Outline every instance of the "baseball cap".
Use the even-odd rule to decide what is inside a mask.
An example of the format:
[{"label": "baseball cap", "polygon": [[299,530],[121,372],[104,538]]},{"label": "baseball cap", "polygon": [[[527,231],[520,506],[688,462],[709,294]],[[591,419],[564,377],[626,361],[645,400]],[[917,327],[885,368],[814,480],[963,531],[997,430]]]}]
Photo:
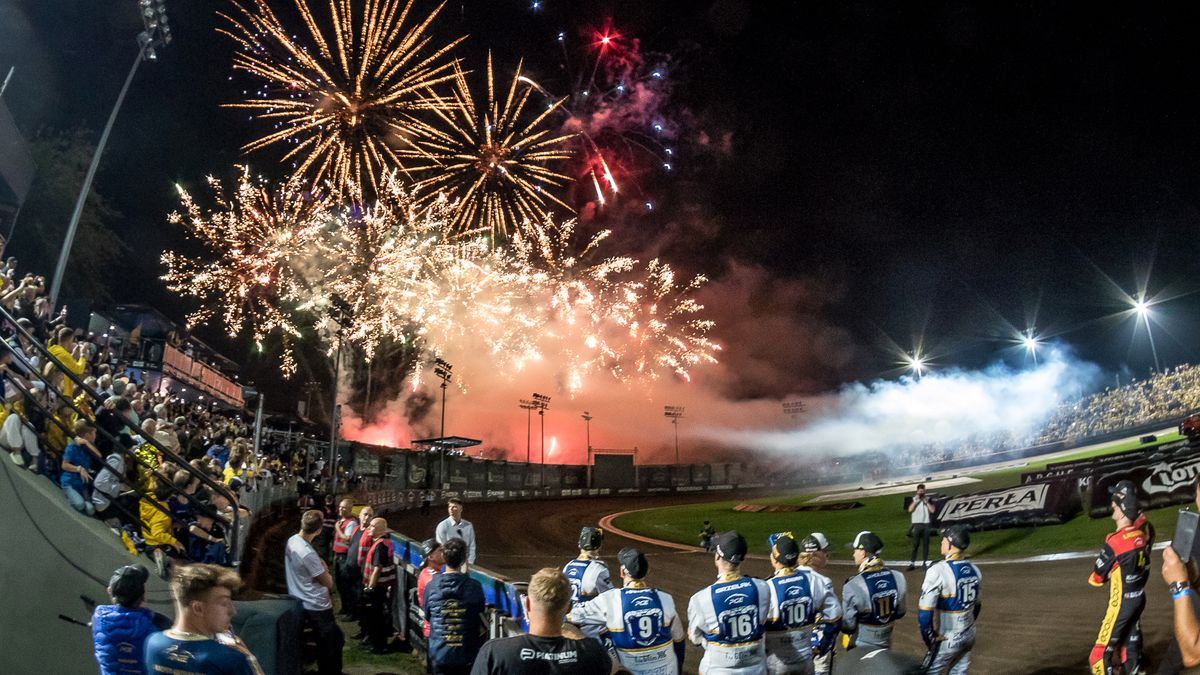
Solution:
[{"label": "baseball cap", "polygon": [[872,556],[876,555],[883,549],[883,543],[881,539],[871,531],[861,531],[855,538],[852,547],[854,549],[860,549],[865,551]]},{"label": "baseball cap", "polygon": [[145,595],[145,584],[149,577],[149,570],[141,565],[126,565],[115,570],[111,578],[108,587],[109,594],[122,606],[129,606],[134,604]]},{"label": "baseball cap", "polygon": [[1110,488],[1111,501],[1116,504],[1126,516],[1131,519],[1136,519],[1141,512],[1136,489],[1132,481],[1126,480],[1121,480]]},{"label": "baseball cap", "polygon": [[969,529],[964,525],[953,525],[944,530],[943,537],[949,540],[952,546],[961,550],[967,549],[970,543],[970,538]]},{"label": "baseball cap", "polygon": [[632,547],[628,547],[620,550],[618,554],[618,559],[622,568],[634,579],[641,579],[648,573],[648,561],[642,552]]},{"label": "baseball cap", "polygon": [[744,561],[748,549],[748,545],[744,537],[738,532],[732,530],[717,534],[715,546],[717,554],[723,559],[734,564]]},{"label": "baseball cap", "polygon": [[581,529],[579,537],[579,548],[582,550],[593,550],[597,549],[602,545],[603,539],[603,530],[596,527],[586,526]]},{"label": "baseball cap", "polygon": [[822,533],[818,532],[814,532],[803,539],[801,543],[801,547],[804,552],[814,552],[827,550],[830,546],[827,537]]},{"label": "baseball cap", "polygon": [[442,546],[434,537],[423,541],[421,545],[423,555],[427,557]]},{"label": "baseball cap", "polygon": [[799,547],[795,540],[789,536],[775,537],[772,545],[775,555],[779,562],[785,565],[793,565],[797,562],[800,551]]}]

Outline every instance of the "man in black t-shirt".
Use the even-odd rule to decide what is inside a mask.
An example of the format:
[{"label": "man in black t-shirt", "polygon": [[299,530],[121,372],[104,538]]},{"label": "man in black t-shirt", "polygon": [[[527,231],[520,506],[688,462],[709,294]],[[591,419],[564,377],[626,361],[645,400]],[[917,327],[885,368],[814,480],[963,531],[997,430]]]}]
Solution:
[{"label": "man in black t-shirt", "polygon": [[573,640],[562,635],[563,620],[571,604],[571,587],[565,575],[555,568],[544,568],[532,576],[523,605],[529,622],[529,634],[499,639],[485,643],[474,663],[471,675],[576,675],[606,675],[612,671],[611,659],[598,641],[589,638]]}]

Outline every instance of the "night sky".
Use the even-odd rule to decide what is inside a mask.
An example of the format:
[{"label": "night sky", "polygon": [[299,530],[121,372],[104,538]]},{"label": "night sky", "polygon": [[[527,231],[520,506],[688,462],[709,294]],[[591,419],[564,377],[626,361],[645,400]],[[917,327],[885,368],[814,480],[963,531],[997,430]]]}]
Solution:
[{"label": "night sky", "polygon": [[[449,2],[436,31],[441,39],[470,35],[457,54],[477,65],[488,48],[510,68],[520,56],[539,81],[564,84],[557,32],[579,42],[608,19],[622,36],[638,38],[643,52],[672,55],[673,112],[679,125],[678,163],[669,175],[648,166],[636,184],[659,208],[605,223],[628,250],[659,253],[682,269],[707,273],[715,280],[706,297],[729,362],[746,377],[727,387],[734,396],[781,395],[896,374],[894,344],[909,349],[920,335],[937,364],[979,367],[1003,356],[1020,361],[1005,341],[1035,318],[1038,333],[1055,336],[1109,371],[1141,377],[1153,363],[1129,316],[1104,319],[1126,308],[1113,284],[1132,294],[1147,279],[1149,295],[1166,301],[1155,308],[1155,339],[1163,365],[1195,360],[1199,209],[1197,97],[1200,47],[1194,36],[1197,17],[1146,6],[1105,7],[1054,2],[885,4],[873,3],[629,2],[547,1],[538,13],[525,1]],[[232,42],[214,32],[219,1],[170,2],[175,41],[142,68],[115,128],[96,185],[125,216],[115,231],[135,252],[114,292],[119,301],[148,301],[178,319],[191,306],[170,296],[157,281],[159,252],[180,246],[183,236],[164,222],[176,204],[173,183],[197,186],[206,173],[227,176],[258,127],[220,103],[238,100],[246,80],[228,81]],[[85,124],[98,133],[135,53],[134,36],[140,28],[135,1],[0,0],[0,68],[18,67],[5,99],[24,130]],[[198,332],[255,370],[255,358],[212,330]],[[249,157],[255,167],[270,173],[270,155]]]}]

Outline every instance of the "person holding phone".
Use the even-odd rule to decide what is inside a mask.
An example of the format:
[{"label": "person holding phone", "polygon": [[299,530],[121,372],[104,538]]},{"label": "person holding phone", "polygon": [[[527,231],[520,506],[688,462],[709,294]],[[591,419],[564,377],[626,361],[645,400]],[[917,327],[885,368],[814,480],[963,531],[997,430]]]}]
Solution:
[{"label": "person holding phone", "polygon": [[910,565],[906,568],[910,571],[914,569],[918,547],[922,547],[922,561],[923,567],[929,567],[929,544],[932,531],[932,518],[936,508],[932,502],[926,495],[926,485],[922,483],[917,485],[916,493],[912,498],[908,507],[911,520],[912,551],[910,557]]},{"label": "person holding phone", "polygon": [[[1181,539],[1178,528],[1172,545],[1163,551],[1162,577],[1172,597],[1174,635],[1157,673],[1179,673],[1185,668],[1200,665],[1200,599],[1195,590],[1197,572],[1195,558],[1190,551],[1179,551],[1175,547]],[[1194,486],[1196,505],[1200,511],[1200,477]],[[1181,514],[1180,522],[1185,521]]]}]

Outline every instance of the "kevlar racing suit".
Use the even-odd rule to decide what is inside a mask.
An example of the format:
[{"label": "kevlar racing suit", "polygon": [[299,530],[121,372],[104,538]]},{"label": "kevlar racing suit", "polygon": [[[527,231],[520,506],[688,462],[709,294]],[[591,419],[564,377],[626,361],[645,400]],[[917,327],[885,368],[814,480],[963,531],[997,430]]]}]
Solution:
[{"label": "kevlar racing suit", "polygon": [[[571,561],[564,566],[563,571],[569,582],[572,590],[572,608],[592,601],[602,593],[614,587],[606,564],[602,560],[592,558],[586,554],[582,554],[576,559]],[[603,631],[603,625],[589,624],[580,628],[586,636],[599,639]]]},{"label": "kevlar racing suit", "polygon": [[766,581],[742,576],[737,572],[720,576],[717,582],[696,592],[690,599],[688,607],[688,635],[692,642],[703,647],[705,653],[699,665],[700,675],[761,675],[766,673],[763,624],[770,614],[770,587]]},{"label": "kevlar racing suit", "polygon": [[1109,599],[1105,615],[1095,644],[1089,658],[1090,672],[1099,675],[1121,672],[1132,673],[1139,667],[1141,658],[1141,636],[1140,617],[1145,607],[1145,585],[1149,577],[1150,554],[1154,540],[1153,528],[1142,514],[1131,526],[1121,528],[1107,536],[1088,581],[1091,585],[1099,587],[1109,582]]},{"label": "kevlar racing suit", "polygon": [[662,591],[650,588],[643,581],[631,581],[619,589],[610,589],[591,601],[577,605],[570,611],[567,620],[583,628],[593,624],[606,627],[620,666],[634,675],[676,675],[681,672],[684,656],[684,629],[671,596]]},{"label": "kevlar racing suit", "polygon": [[860,573],[848,579],[843,588],[843,613],[842,630],[846,634],[845,648],[862,647],[869,649],[890,649],[894,622],[905,616],[906,579],[901,573],[886,568],[882,559],[875,557],[865,561],[860,568]]},{"label": "kevlar racing suit", "polygon": [[[806,567],[780,569],[768,582],[770,586],[770,613],[764,626],[767,672],[773,674],[794,673],[811,675],[814,671],[813,652],[826,653],[833,644],[823,644],[814,649],[814,625],[821,623],[837,626],[841,619],[841,608],[830,582],[827,578]],[[837,631],[832,629],[824,631],[827,642],[832,643]]]},{"label": "kevlar racing suit", "polygon": [[[928,649],[924,663],[926,672],[935,675],[946,673],[957,675],[967,673],[970,663],[970,652],[976,640],[975,621],[981,607],[979,598],[981,574],[977,566],[954,553],[928,568],[919,600],[919,620],[921,635]],[[934,626],[935,612],[938,620],[937,630]]]}]

